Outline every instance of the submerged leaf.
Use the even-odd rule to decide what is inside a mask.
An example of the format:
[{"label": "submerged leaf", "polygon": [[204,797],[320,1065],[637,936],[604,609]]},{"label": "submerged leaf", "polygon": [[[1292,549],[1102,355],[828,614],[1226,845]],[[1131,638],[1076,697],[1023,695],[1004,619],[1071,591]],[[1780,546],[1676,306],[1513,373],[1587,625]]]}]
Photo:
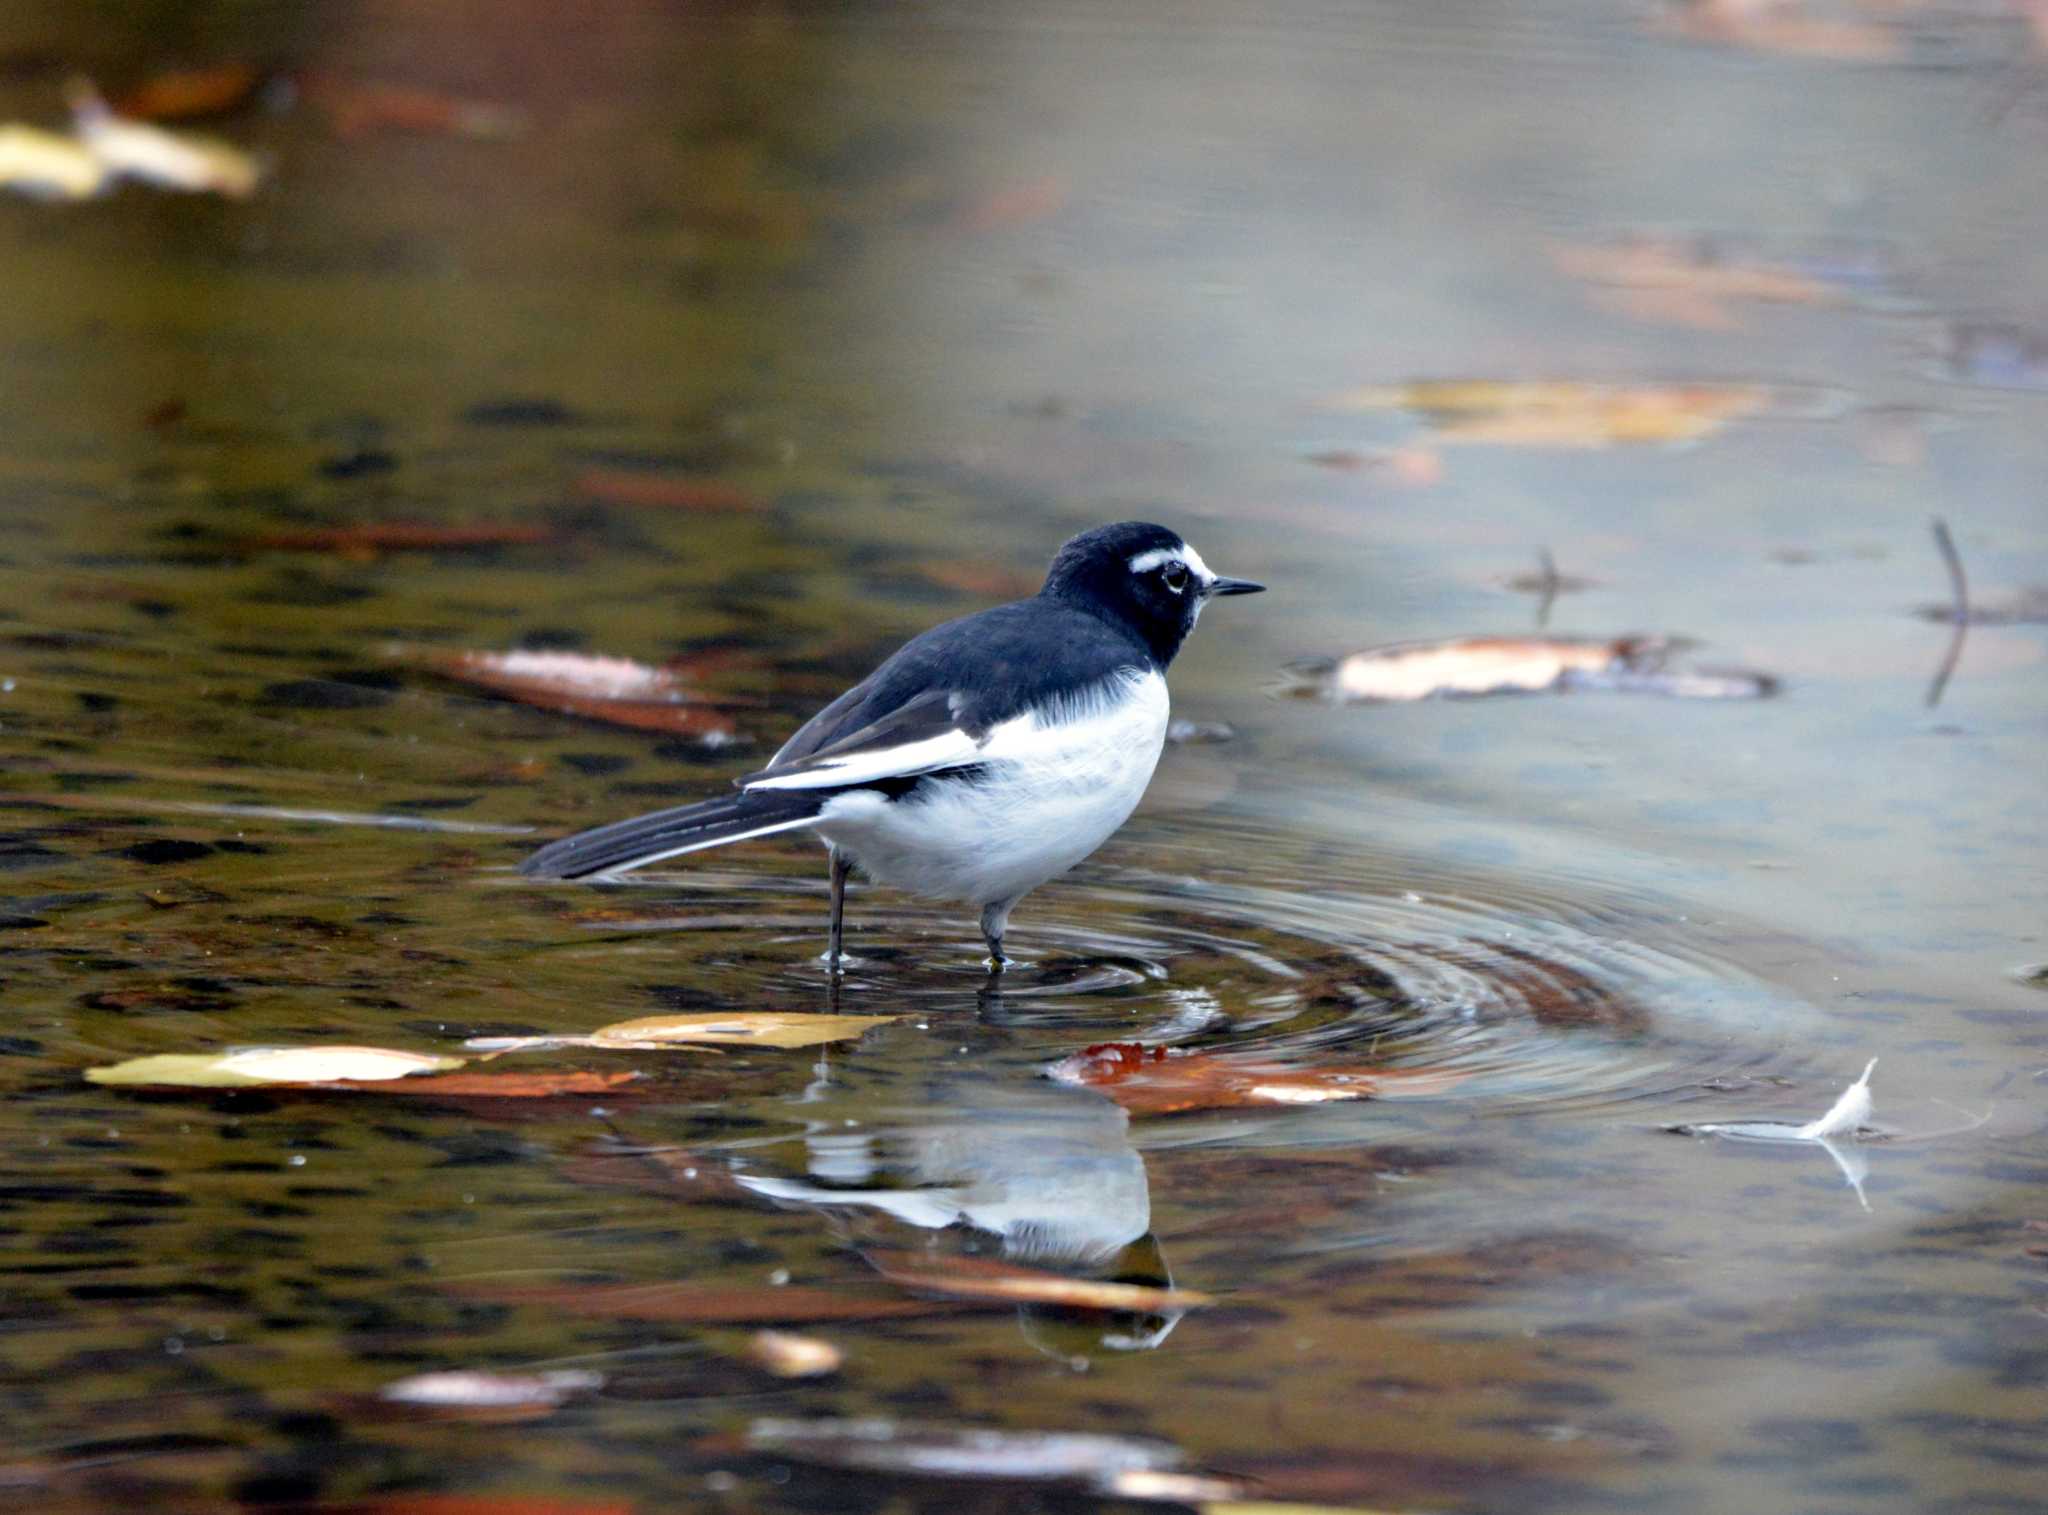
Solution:
[{"label": "submerged leaf", "polygon": [[470,1039],[465,1045],[476,1051],[498,1052],[583,1047],[619,1050],[650,1050],[702,1044],[799,1048],[859,1037],[871,1028],[905,1018],[901,1015],[854,1016],[796,1012],[759,1011],[646,1017],[608,1025],[584,1035]]},{"label": "submerged leaf", "polygon": [[504,1374],[478,1370],[451,1370],[419,1374],[388,1384],[377,1392],[377,1398],[387,1402],[435,1410],[470,1409],[496,1411],[531,1409],[549,1411],[580,1395],[594,1392],[604,1386],[604,1375],[592,1371],[562,1370],[531,1374]]},{"label": "submerged leaf", "polygon": [[772,1330],[760,1330],[750,1337],[745,1350],[747,1359],[773,1376],[785,1378],[805,1378],[825,1376],[837,1371],[844,1364],[844,1354],[837,1346],[818,1338]]},{"label": "submerged leaf", "polygon": [[1215,1303],[1211,1296],[1194,1291],[1107,1280],[1076,1278],[981,1257],[875,1250],[862,1255],[886,1279],[907,1289],[965,1299],[1148,1313],[1179,1312]]},{"label": "submerged leaf", "polygon": [[572,485],[572,491],[581,498],[604,504],[705,513],[741,513],[762,510],[764,501],[732,482],[713,478],[685,477],[625,469],[592,469],[580,475]]},{"label": "submerged leaf", "polygon": [[235,1087],[392,1081],[420,1074],[441,1072],[463,1066],[466,1060],[363,1046],[259,1047],[214,1054],[167,1054],[137,1058],[110,1066],[86,1070],[87,1080],[104,1085],[192,1087]]},{"label": "submerged leaf", "polygon": [[1094,1088],[1134,1114],[1161,1114],[1234,1107],[1313,1104],[1374,1098],[1435,1096],[1463,1083],[1465,1074],[1444,1070],[1395,1069],[1365,1065],[1306,1068],[1222,1053],[1188,1051],[1139,1043],[1111,1043],[1092,1046],[1053,1065],[1047,1072],[1054,1081]]},{"label": "submerged leaf", "polygon": [[264,549],[325,552],[352,559],[371,559],[384,552],[460,550],[502,546],[546,545],[559,539],[559,533],[551,526],[514,523],[437,523],[413,521],[384,521],[345,526],[271,532],[250,539],[250,545]]},{"label": "submerged leaf", "polygon": [[1107,1491],[1121,1474],[1174,1469],[1184,1460],[1178,1448],[1160,1441],[1082,1432],[1006,1431],[979,1427],[884,1419],[763,1419],[754,1420],[746,1436],[749,1449],[819,1464],[867,1471],[1078,1484]]},{"label": "submerged leaf", "polygon": [[639,1081],[645,1076],[633,1071],[574,1071],[555,1073],[474,1072],[420,1075],[399,1081],[358,1082],[339,1086],[367,1093],[386,1092],[418,1097],[439,1096],[454,1099],[538,1099],[626,1093],[626,1086]]},{"label": "submerged leaf", "polygon": [[774,1325],[941,1314],[961,1307],[950,1301],[909,1299],[876,1291],[867,1293],[803,1287],[741,1286],[728,1287],[673,1284],[582,1285],[558,1284],[531,1286],[457,1285],[450,1290],[463,1297],[510,1305],[540,1307],[553,1312],[598,1318],[731,1325]]},{"label": "submerged leaf", "polygon": [[523,134],[530,125],[525,111],[497,102],[453,96],[412,86],[349,79],[318,73],[304,76],[299,82],[304,95],[326,115],[338,136],[352,137],[382,130],[488,139],[509,139]]},{"label": "submerged leaf", "polygon": [[1761,413],[1773,403],[1773,390],[1757,384],[1689,384],[1636,386],[1567,381],[1476,381],[1430,381],[1355,389],[1330,398],[1330,407],[1345,410],[1404,410],[1426,421],[1443,441],[1576,448],[1691,442],[1712,434],[1734,419]]},{"label": "submerged leaf", "polygon": [[705,703],[674,670],[652,667],[625,658],[550,651],[456,652],[423,649],[410,655],[446,677],[525,704],[618,726],[693,736],[712,748],[736,740],[736,726],[729,716]]}]

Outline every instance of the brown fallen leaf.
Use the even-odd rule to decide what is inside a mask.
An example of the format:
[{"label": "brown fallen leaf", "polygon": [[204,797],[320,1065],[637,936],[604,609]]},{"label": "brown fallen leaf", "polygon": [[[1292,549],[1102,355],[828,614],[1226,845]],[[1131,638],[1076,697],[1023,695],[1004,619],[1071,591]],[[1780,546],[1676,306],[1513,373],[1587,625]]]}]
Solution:
[{"label": "brown fallen leaf", "polygon": [[802,1048],[859,1037],[872,1028],[905,1018],[901,1015],[852,1016],[801,1012],[758,1011],[752,1012],[707,1013],[646,1017],[608,1025],[588,1034],[559,1036],[471,1038],[465,1045],[473,1051],[497,1053],[574,1047],[616,1050],[658,1050],[680,1047],[703,1051],[702,1044],[783,1048]]},{"label": "brown fallen leaf", "polygon": [[385,521],[346,526],[267,532],[247,539],[250,546],[259,549],[324,552],[355,560],[371,560],[385,552],[463,550],[503,546],[545,545],[558,541],[562,533],[547,525],[506,523],[437,523],[413,521]]},{"label": "brown fallen leaf", "polygon": [[787,1325],[811,1322],[933,1315],[964,1308],[963,1302],[925,1299],[906,1299],[898,1295],[788,1286],[727,1287],[664,1283],[615,1285],[455,1285],[449,1291],[462,1297],[516,1306],[534,1306],[560,1313],[601,1318],[734,1325]]},{"label": "brown fallen leaf", "polygon": [[822,1339],[774,1330],[756,1331],[749,1339],[744,1354],[749,1361],[774,1376],[784,1378],[807,1378],[824,1376],[837,1372],[844,1362],[844,1351]]},{"label": "brown fallen leaf", "polygon": [[455,96],[428,89],[373,81],[357,81],[322,73],[309,73],[298,78],[299,89],[313,106],[325,114],[336,134],[343,137],[356,137],[381,130],[487,139],[510,139],[524,134],[530,123],[525,111],[502,103]]},{"label": "brown fallen leaf", "polygon": [[1316,1104],[1374,1098],[1435,1096],[1463,1083],[1465,1075],[1451,1071],[1394,1069],[1366,1065],[1305,1068],[1262,1061],[1241,1055],[1190,1051],[1138,1043],[1108,1043],[1091,1046],[1052,1065],[1047,1075],[1056,1081],[1096,1089],[1133,1114],[1160,1114],[1247,1106]]},{"label": "brown fallen leaf", "polygon": [[1656,693],[1685,698],[1762,698],[1777,692],[1777,681],[1769,675],[1746,671],[1686,670],[1667,666],[1670,655],[1690,644],[1679,638],[1639,636],[1608,640],[1569,638],[1476,637],[1394,644],[1362,650],[1340,659],[1298,663],[1287,671],[1277,692],[1338,702],[1385,702],[1576,690]]},{"label": "brown fallen leaf", "polygon": [[690,477],[622,469],[592,469],[581,474],[571,483],[571,491],[579,498],[603,504],[706,513],[742,513],[763,510],[765,501],[738,485],[715,478]]},{"label": "brown fallen leaf", "polygon": [[153,76],[118,98],[114,108],[123,116],[147,121],[192,120],[231,113],[249,102],[266,78],[264,71],[247,62],[229,62],[206,67],[171,71]]},{"label": "brown fallen leaf", "polygon": [[1179,1312],[1215,1303],[1211,1296],[1196,1291],[1062,1275],[987,1258],[872,1249],[861,1255],[882,1277],[913,1292],[1003,1303],[1034,1303],[1078,1308],[1149,1313]]},{"label": "brown fallen leaf", "polygon": [[1326,404],[1338,410],[1403,410],[1422,418],[1443,442],[1590,449],[1621,445],[1678,444],[1699,440],[1723,428],[1730,420],[1762,413],[1774,403],[1774,393],[1768,386],[1752,384],[1681,384],[1636,386],[1570,381],[1427,381],[1355,389],[1332,396]]},{"label": "brown fallen leaf", "polygon": [[717,1201],[752,1198],[722,1163],[707,1161],[676,1147],[626,1150],[603,1148],[586,1152],[563,1166],[563,1176],[576,1184],[633,1189],[688,1201]]},{"label": "brown fallen leaf", "polygon": [[344,1083],[320,1082],[305,1087],[343,1089],[357,1092],[398,1094],[410,1097],[440,1097],[454,1099],[537,1099],[623,1093],[645,1075],[631,1071],[576,1071],[555,1073],[481,1072],[418,1075],[399,1080],[362,1080]]},{"label": "brown fallen leaf", "polygon": [[443,676],[525,704],[617,726],[692,736],[713,748],[738,739],[734,721],[691,689],[677,670],[652,667],[623,658],[563,652],[481,652],[399,648],[393,650],[431,668]]}]

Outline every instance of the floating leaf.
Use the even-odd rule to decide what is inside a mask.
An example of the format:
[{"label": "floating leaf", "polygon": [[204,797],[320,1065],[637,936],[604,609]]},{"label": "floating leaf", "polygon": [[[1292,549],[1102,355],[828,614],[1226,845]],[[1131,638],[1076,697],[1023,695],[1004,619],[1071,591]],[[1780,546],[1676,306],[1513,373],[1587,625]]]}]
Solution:
[{"label": "floating leaf", "polygon": [[1047,1072],[1054,1081],[1094,1088],[1134,1114],[1161,1114],[1234,1107],[1315,1104],[1374,1098],[1435,1096],[1463,1083],[1465,1074],[1443,1070],[1394,1069],[1367,1065],[1308,1068],[1262,1061],[1240,1055],[1191,1051],[1139,1043],[1110,1043],[1091,1046],[1054,1064]]},{"label": "floating leaf", "polygon": [[1476,637],[1394,644],[1362,650],[1340,659],[1302,662],[1289,668],[1278,692],[1339,702],[1387,702],[1520,693],[1582,691],[1650,693],[1687,698],[1762,698],[1777,692],[1777,679],[1759,672],[1672,669],[1666,665],[1670,654],[1692,644],[1679,637],[1637,636],[1609,640],[1536,637]]},{"label": "floating leaf", "polygon": [[451,1291],[463,1297],[516,1306],[535,1306],[553,1312],[600,1318],[733,1325],[784,1325],[814,1322],[933,1315],[961,1307],[950,1301],[907,1299],[897,1295],[796,1287],[725,1287],[665,1284],[501,1286],[475,1285],[454,1286]]},{"label": "floating leaf", "polygon": [[704,702],[674,670],[651,667],[624,658],[561,652],[449,652],[422,650],[409,654],[442,675],[522,703],[619,726],[694,736],[708,746],[722,746],[737,739],[732,719]]},{"label": "floating leaf", "polygon": [[471,1050],[497,1052],[583,1047],[616,1050],[653,1050],[698,1044],[799,1048],[860,1037],[869,1029],[905,1018],[901,1015],[853,1016],[798,1012],[761,1012],[706,1013],[649,1017],[612,1024],[585,1035],[470,1039],[466,1044]]},{"label": "floating leaf", "polygon": [[745,1349],[746,1358],[773,1376],[785,1378],[806,1378],[824,1376],[837,1372],[844,1362],[844,1354],[837,1346],[818,1338],[772,1330],[760,1330],[750,1337]]},{"label": "floating leaf", "polygon": [[1121,1474],[1174,1470],[1184,1459],[1172,1444],[1154,1440],[1080,1432],[1013,1431],[889,1419],[761,1419],[752,1422],[745,1443],[750,1450],[824,1465],[876,1472],[1076,1484],[1107,1491]]},{"label": "floating leaf", "polygon": [[107,166],[88,147],[76,140],[24,125],[0,125],[0,187],[39,199],[85,200],[101,193],[109,178]]},{"label": "floating leaf", "polygon": [[344,526],[264,533],[249,540],[251,546],[264,549],[324,552],[364,561],[386,552],[464,550],[502,546],[544,545],[558,541],[560,533],[547,525],[508,523],[438,523],[411,521],[386,521]]},{"label": "floating leaf", "polygon": [[1430,381],[1357,389],[1332,397],[1330,407],[1347,410],[1403,410],[1419,416],[1446,442],[1577,448],[1692,442],[1718,431],[1731,420],[1761,413],[1774,404],[1774,390],[1756,384],[1697,384],[1634,386],[1564,381],[1477,381]]},{"label": "floating leaf", "polygon": [[85,1078],[97,1084],[131,1086],[234,1087],[389,1081],[459,1068],[468,1060],[364,1046],[331,1045],[327,1046],[245,1048],[225,1053],[155,1055],[88,1070]]},{"label": "floating leaf", "polygon": [[736,484],[713,478],[693,478],[624,469],[592,469],[578,476],[570,488],[578,497],[604,504],[705,513],[741,513],[762,510],[764,501]]},{"label": "floating leaf", "polygon": [[1149,1313],[1176,1313],[1214,1303],[1212,1297],[1195,1291],[1106,1280],[1078,1278],[1019,1266],[994,1259],[964,1256],[875,1250],[862,1255],[885,1279],[909,1290],[963,1299]]},{"label": "floating leaf", "polygon": [[363,1092],[387,1092],[419,1097],[438,1096],[455,1099],[537,1099],[623,1093],[626,1086],[641,1080],[645,1075],[631,1071],[575,1071],[555,1073],[473,1072],[412,1076],[400,1081],[363,1081],[338,1086]]},{"label": "floating leaf", "polygon": [[230,62],[203,68],[173,71],[154,76],[120,97],[114,107],[123,116],[148,121],[189,120],[231,113],[247,103],[266,79],[262,70],[246,62]]}]

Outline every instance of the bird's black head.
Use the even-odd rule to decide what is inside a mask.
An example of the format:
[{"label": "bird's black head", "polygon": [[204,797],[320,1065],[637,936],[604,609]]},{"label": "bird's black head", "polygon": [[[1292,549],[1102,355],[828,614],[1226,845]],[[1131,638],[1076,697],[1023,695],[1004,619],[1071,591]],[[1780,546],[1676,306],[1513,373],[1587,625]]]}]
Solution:
[{"label": "bird's black head", "polygon": [[1086,610],[1134,632],[1161,668],[1169,664],[1212,596],[1260,592],[1264,585],[1216,576],[1177,534],[1156,524],[1123,521],[1077,535],[1062,546],[1052,562],[1042,594]]}]

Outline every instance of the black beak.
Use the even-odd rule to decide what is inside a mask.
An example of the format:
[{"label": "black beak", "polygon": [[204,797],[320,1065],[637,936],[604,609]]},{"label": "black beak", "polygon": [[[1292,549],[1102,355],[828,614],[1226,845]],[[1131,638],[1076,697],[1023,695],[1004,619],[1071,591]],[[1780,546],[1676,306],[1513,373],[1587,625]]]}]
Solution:
[{"label": "black beak", "polygon": [[1208,586],[1207,593],[1209,597],[1250,594],[1263,592],[1267,586],[1252,581],[1225,577],[1220,577]]}]

